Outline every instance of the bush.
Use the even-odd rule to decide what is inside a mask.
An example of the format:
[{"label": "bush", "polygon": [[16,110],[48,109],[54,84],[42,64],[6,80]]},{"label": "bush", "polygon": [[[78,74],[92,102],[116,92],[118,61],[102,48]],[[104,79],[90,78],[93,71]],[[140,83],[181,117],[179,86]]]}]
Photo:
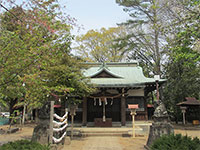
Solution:
[{"label": "bush", "polygon": [[151,147],[151,150],[200,150],[200,141],[197,137],[192,139],[191,137],[185,136],[180,135],[182,134],[178,134],[176,135],[172,134],[170,135],[165,135],[160,138],[156,139],[153,143]]},{"label": "bush", "polygon": [[1,146],[0,149],[1,150],[50,150],[49,146],[39,144],[39,143],[26,140],[18,140],[20,141],[10,142]]}]

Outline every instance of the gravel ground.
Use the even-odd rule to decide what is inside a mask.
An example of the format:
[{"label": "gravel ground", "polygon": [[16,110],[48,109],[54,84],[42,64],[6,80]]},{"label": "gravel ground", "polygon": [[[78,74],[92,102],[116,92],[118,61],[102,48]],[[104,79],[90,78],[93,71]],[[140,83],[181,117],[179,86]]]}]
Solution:
[{"label": "gravel ground", "polygon": [[[144,150],[144,144],[145,146],[147,140],[147,136],[146,135],[142,137],[142,136],[134,138],[130,137],[110,136],[93,136],[89,137],[79,138],[72,140],[70,145],[64,145],[64,146],[63,150]],[[31,139],[33,131],[33,129],[35,125],[33,124],[28,124],[23,127],[23,129],[15,133],[11,134],[4,134],[0,135],[0,145],[8,142],[23,139]],[[176,127],[175,129],[175,133],[178,134],[187,135],[192,137],[196,137],[196,136],[200,138],[200,130],[199,126],[198,128],[192,127],[194,128],[188,128]],[[0,129],[6,129],[9,127],[7,126],[0,126]]]},{"label": "gravel ground", "polygon": [[144,145],[146,142],[147,137],[138,137],[134,138],[134,139],[129,137],[109,136],[96,136],[94,137],[89,137],[78,139],[72,140],[70,145],[65,145],[63,149],[64,150],[144,150]]},{"label": "gravel ground", "polygon": [[[3,134],[1,135],[0,133],[0,145],[4,144],[5,143],[18,140],[25,139],[30,140],[32,137],[33,130],[35,125],[33,124],[29,125],[27,125],[15,133],[9,134]],[[8,125],[4,126],[0,126],[0,130],[1,129],[7,130],[8,129]]]}]

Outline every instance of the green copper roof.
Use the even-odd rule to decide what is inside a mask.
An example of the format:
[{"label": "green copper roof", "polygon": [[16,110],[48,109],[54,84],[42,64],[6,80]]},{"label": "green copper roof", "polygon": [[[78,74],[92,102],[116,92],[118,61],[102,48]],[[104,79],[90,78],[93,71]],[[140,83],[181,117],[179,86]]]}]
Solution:
[{"label": "green copper roof", "polygon": [[[103,71],[112,76],[114,77],[112,78],[91,78],[91,83],[97,86],[98,87],[145,87],[146,84],[153,84],[155,83],[155,79],[153,78],[148,78],[144,76],[142,69],[138,64],[137,62],[133,62],[129,63],[84,63],[90,67],[84,71],[84,75],[87,77],[93,77],[96,75],[97,75]],[[160,79],[159,82],[163,82],[167,80],[164,79]]]}]

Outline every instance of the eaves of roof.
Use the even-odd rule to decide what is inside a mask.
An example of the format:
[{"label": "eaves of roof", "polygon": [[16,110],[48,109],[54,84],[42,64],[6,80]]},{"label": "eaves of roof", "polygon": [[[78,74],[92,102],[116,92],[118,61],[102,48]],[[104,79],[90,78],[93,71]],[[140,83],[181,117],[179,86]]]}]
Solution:
[{"label": "eaves of roof", "polygon": [[[91,78],[91,84],[95,85],[97,87],[144,87],[149,84],[155,84],[156,82],[157,81],[153,78],[148,78],[144,76],[142,69],[140,66],[129,64],[124,63],[120,63],[114,64],[116,63],[111,63],[111,65],[107,64],[106,67],[101,67],[103,66],[95,63],[95,65],[90,67],[83,72],[86,77],[91,77],[98,74],[99,73],[103,70],[106,71],[114,76],[119,77],[121,78]],[[157,82],[160,84],[166,82],[166,79],[161,79]]]}]

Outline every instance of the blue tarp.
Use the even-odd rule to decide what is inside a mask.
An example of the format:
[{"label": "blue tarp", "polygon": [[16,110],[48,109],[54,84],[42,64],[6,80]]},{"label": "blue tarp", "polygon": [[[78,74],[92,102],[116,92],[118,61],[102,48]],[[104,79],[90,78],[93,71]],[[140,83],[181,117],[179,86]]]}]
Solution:
[{"label": "blue tarp", "polygon": [[4,118],[0,117],[0,125],[4,125],[9,123],[9,118]]}]

